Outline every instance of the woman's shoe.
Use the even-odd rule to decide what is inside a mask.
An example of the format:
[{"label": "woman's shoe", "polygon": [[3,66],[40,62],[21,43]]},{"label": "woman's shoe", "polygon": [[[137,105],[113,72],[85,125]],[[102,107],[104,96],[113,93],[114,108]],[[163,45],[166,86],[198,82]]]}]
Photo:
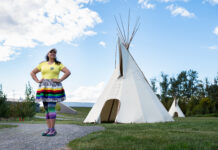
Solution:
[{"label": "woman's shoe", "polygon": [[46,131],[42,133],[42,136],[46,136],[50,131],[50,129],[47,129]]},{"label": "woman's shoe", "polygon": [[50,132],[45,136],[55,136],[57,134],[56,130],[50,130]]}]

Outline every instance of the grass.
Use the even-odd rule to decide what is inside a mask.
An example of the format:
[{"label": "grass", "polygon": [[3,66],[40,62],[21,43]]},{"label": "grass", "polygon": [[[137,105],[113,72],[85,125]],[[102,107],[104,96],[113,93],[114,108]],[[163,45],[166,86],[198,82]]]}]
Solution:
[{"label": "grass", "polygon": [[0,125],[0,129],[7,128],[17,127],[17,125],[8,125],[4,124],[6,125]]},{"label": "grass", "polygon": [[188,117],[184,118],[176,118],[174,122],[160,123],[150,124],[152,123],[140,124],[101,124],[99,125],[105,127],[105,131],[97,132],[90,134],[87,136],[71,141],[68,145],[73,150],[122,150],[214,150],[218,149],[218,118],[214,117]]},{"label": "grass", "polygon": [[[57,113],[62,116],[59,117],[58,115],[58,118],[62,118],[69,119],[71,120],[56,120],[56,124],[75,124],[83,126],[92,126],[92,124],[83,124],[83,121],[90,110],[91,108],[80,107],[76,107],[72,109],[78,110],[77,111],[77,114],[73,115],[71,114],[67,114]],[[39,124],[45,124],[45,119],[35,118],[24,118],[24,121],[19,121],[19,118],[15,119],[14,121],[14,119],[7,121],[0,121],[0,122],[9,123],[15,122],[18,123],[26,123],[30,124],[28,123]],[[44,117],[45,115],[45,113],[37,113],[36,116],[40,116]]]}]

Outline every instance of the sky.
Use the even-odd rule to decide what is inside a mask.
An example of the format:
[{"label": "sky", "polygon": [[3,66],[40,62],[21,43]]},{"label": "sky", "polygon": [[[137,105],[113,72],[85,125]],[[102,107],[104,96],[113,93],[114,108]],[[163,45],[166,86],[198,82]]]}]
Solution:
[{"label": "sky", "polygon": [[[114,16],[123,18],[125,28],[127,25],[128,11],[131,11],[130,26],[132,30],[137,18],[140,17],[140,27],[133,40],[130,51],[148,80],[155,78],[160,81],[161,71],[171,76],[175,76],[183,70],[196,70],[199,74],[199,79],[203,80],[207,77],[212,82],[218,71],[218,0],[51,0],[47,1],[41,0],[0,0],[0,82],[8,98],[24,98],[25,86],[29,81],[35,92],[39,85],[32,80],[30,73],[40,62],[44,61],[47,53],[52,47],[57,49],[57,57],[71,72],[71,76],[63,82],[67,97],[66,101],[81,102],[95,102],[110,78],[115,68],[115,55],[117,36],[117,27]],[[38,78],[42,78],[40,74],[37,74]]]}]

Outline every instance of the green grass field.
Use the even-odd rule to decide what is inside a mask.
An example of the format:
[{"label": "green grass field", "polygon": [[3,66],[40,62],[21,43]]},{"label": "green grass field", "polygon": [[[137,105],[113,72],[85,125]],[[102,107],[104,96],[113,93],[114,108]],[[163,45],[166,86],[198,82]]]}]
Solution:
[{"label": "green grass field", "polygon": [[178,118],[175,122],[164,123],[146,124],[101,124],[101,126],[104,126],[106,130],[105,131],[93,133],[85,137],[80,138],[70,142],[69,146],[74,150],[84,150],[82,149],[91,150],[102,150],[100,149],[109,150],[148,150],[185,150],[183,149],[192,150],[214,150],[218,149],[218,118],[209,118],[201,117],[203,118],[192,117],[188,117],[183,119]]},{"label": "green grass field", "polygon": [[[98,124],[97,125],[105,127],[104,131],[92,133],[84,137],[72,141],[67,145],[73,150],[218,150],[218,117],[188,117],[184,118],[176,118],[174,122],[160,123],[134,124]],[[73,108],[78,111],[78,115],[59,114],[64,116],[62,118],[72,118],[68,121],[57,121],[57,124],[70,124],[87,125],[92,126],[97,124],[85,124],[82,123],[91,108]],[[34,119],[24,121],[24,123],[45,123],[45,119]],[[44,116],[43,112],[36,115]]]},{"label": "green grass field", "polygon": [[[69,143],[69,147],[73,150],[218,150],[218,117],[187,117],[185,118],[176,118],[174,122],[160,123],[134,124],[98,124],[101,126],[105,127],[105,131],[97,132],[81,138],[74,140]],[[80,118],[85,118],[87,111],[78,108],[78,110],[83,112]]]},{"label": "green grass field", "polygon": [[17,125],[0,125],[0,129],[7,128],[17,127]]}]

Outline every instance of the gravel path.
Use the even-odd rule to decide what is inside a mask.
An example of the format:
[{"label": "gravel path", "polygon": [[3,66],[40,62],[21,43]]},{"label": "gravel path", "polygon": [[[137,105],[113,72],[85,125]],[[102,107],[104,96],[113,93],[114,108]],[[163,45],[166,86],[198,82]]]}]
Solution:
[{"label": "gravel path", "polygon": [[7,123],[0,123],[1,124],[7,124],[18,125],[18,127],[0,129],[0,150],[54,150],[61,149],[66,146],[69,142],[76,138],[78,138],[86,135],[93,132],[99,131],[105,129],[103,127],[95,126],[89,126],[69,125],[56,124],[57,135],[53,137],[45,137],[41,136],[41,133],[45,131],[47,125],[43,124],[29,124]]}]

